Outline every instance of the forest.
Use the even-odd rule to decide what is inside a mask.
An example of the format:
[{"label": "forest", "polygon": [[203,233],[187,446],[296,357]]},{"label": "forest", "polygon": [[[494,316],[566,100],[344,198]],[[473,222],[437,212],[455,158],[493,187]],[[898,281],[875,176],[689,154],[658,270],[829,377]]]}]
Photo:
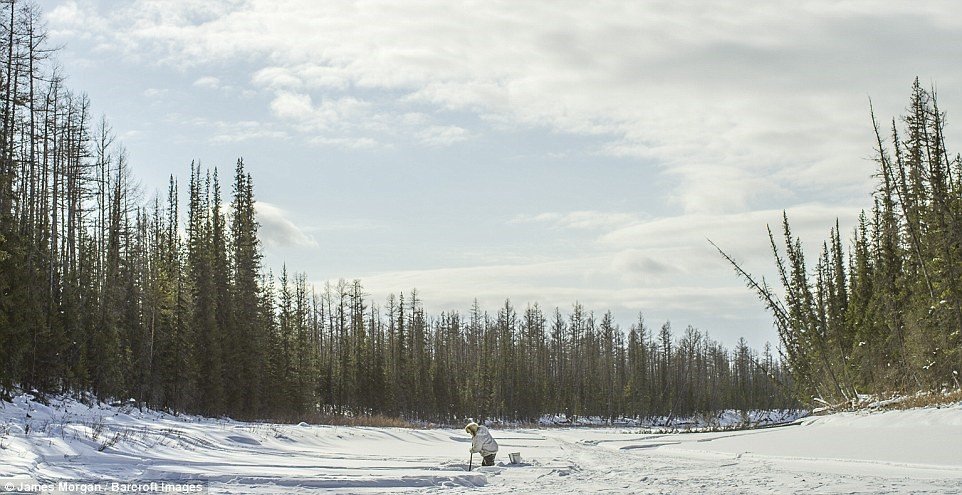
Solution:
[{"label": "forest", "polygon": [[777,291],[728,258],[772,313],[780,337],[785,365],[795,380],[796,394],[802,398],[816,398],[827,405],[858,404],[860,394],[885,395],[959,391],[962,366],[962,165],[962,158],[947,151],[945,135],[946,115],[939,109],[936,91],[923,88],[916,77],[905,115],[884,127],[873,117],[878,184],[869,211],[863,211],[846,250],[836,221],[812,268],[806,261],[801,240],[793,234],[788,216],[784,216],[779,243],[769,228],[769,238],[782,291]]},{"label": "forest", "polygon": [[[651,330],[642,318],[623,329],[608,312],[599,315],[575,303],[569,308],[544,310],[535,303],[516,308],[510,300],[490,312],[475,303],[468,312],[426,313],[416,289],[375,304],[356,279],[313,287],[305,274],[263,267],[253,179],[239,159],[228,181],[217,170],[190,163],[187,181],[171,176],[169,187],[146,200],[137,184],[130,158],[104,118],[95,117],[86,94],[67,87],[47,38],[39,8],[28,2],[5,2],[0,20],[0,355],[0,393],[70,394],[87,400],[122,401],[162,410],[249,419],[299,420],[312,415],[379,415],[447,422],[466,417],[532,421],[546,414],[612,418],[692,415],[733,408],[742,410],[798,407],[789,370],[767,345],[760,353],[741,341],[731,351],[692,326],[677,334],[667,322]],[[960,324],[958,286],[941,286],[958,264],[927,262],[914,267],[910,257],[899,270],[928,270],[931,291],[910,292],[911,300],[947,299],[929,319]],[[877,325],[864,332],[887,332],[878,304],[857,298],[876,291],[880,270],[875,259],[860,259],[873,267],[873,288],[853,285],[849,307],[871,307]],[[808,351],[782,327],[789,364],[806,386],[820,367],[813,361],[804,369],[797,356]],[[873,342],[856,359],[870,359],[899,350],[868,336],[851,337]],[[933,215],[931,202],[913,185],[911,215]],[[940,353],[937,367],[918,378],[941,379],[950,367]],[[872,368],[860,380],[883,380]],[[859,250],[875,253],[866,236]],[[928,221],[955,222],[955,217],[939,217]],[[958,357],[958,331],[951,338]],[[838,276],[833,265],[820,268]],[[893,250],[913,247],[895,243]],[[825,259],[837,263],[834,251]],[[937,248],[957,249],[957,243]]]}]

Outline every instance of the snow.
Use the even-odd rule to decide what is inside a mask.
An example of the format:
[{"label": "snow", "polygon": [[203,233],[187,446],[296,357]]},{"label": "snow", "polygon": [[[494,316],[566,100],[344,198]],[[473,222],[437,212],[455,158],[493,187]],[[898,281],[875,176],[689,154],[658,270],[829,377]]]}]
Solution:
[{"label": "snow", "polygon": [[744,412],[735,410],[726,410],[710,415],[704,414],[686,418],[670,417],[652,417],[640,419],[632,418],[622,418],[609,422],[600,417],[581,417],[571,418],[555,415],[546,415],[539,419],[539,426],[612,426],[645,428],[647,432],[655,431],[660,432],[677,432],[708,431],[722,429],[754,428],[779,424],[789,423],[807,415],[806,411],[788,410],[775,410],[769,411],[753,410]]},{"label": "snow", "polygon": [[[0,408],[0,494],[7,483],[53,487],[59,482],[75,483],[73,493],[100,487],[110,494],[111,483],[163,482],[179,487],[199,483],[213,493],[250,494],[301,493],[565,493],[962,493],[962,405],[901,411],[846,413],[800,419],[789,426],[751,430],[652,435],[645,427],[564,427],[491,430],[501,447],[497,466],[481,468],[475,455],[473,471],[468,472],[470,437],[459,429],[406,429],[264,424],[171,415],[124,406],[87,406],[71,400],[53,400],[47,407],[23,395]],[[521,453],[521,464],[507,463],[511,452]]]}]

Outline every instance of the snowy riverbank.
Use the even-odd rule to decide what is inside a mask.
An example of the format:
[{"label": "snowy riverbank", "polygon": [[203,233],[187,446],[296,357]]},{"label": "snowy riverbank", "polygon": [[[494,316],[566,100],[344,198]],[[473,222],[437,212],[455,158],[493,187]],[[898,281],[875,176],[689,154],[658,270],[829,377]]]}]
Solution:
[{"label": "snowy riverbank", "polygon": [[[110,483],[196,483],[214,493],[479,493],[555,493],[571,491],[594,493],[962,493],[962,403],[947,407],[868,413],[847,413],[801,419],[791,426],[758,430],[684,434],[639,434],[637,428],[589,428],[511,429],[493,431],[501,446],[498,466],[467,472],[469,439],[463,431],[452,429],[421,430],[243,423],[104,406],[90,408],[73,401],[54,401],[48,407],[21,396],[0,408],[0,494],[6,482],[56,488],[57,482],[110,489]],[[524,464],[507,464],[508,452],[521,452]]]}]

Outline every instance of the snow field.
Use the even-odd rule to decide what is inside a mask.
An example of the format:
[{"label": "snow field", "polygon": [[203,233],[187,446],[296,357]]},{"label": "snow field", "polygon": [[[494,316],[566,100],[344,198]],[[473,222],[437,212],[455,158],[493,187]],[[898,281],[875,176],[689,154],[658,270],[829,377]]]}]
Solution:
[{"label": "snow field", "polygon": [[[70,482],[201,481],[213,493],[236,494],[315,493],[554,493],[962,493],[962,405],[880,413],[849,413],[801,419],[792,426],[756,430],[682,434],[642,434],[638,428],[560,428],[492,430],[501,447],[497,466],[479,468],[480,458],[474,455],[474,471],[468,472],[470,437],[460,429],[422,430],[244,423],[103,406],[90,408],[73,401],[55,401],[48,407],[22,396],[0,408],[0,494],[5,480],[29,480],[42,483]],[[509,452],[521,452],[523,464],[508,464]]]}]

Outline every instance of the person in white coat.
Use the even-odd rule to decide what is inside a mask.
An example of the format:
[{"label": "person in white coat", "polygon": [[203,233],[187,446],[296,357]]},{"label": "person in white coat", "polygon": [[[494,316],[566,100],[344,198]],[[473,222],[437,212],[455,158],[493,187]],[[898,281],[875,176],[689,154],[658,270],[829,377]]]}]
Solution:
[{"label": "person in white coat", "polygon": [[465,431],[472,435],[472,445],[470,449],[470,453],[480,453],[483,459],[482,466],[493,466],[495,457],[499,447],[497,443],[491,435],[488,429],[484,426],[480,426],[476,423],[472,422],[465,427]]}]

